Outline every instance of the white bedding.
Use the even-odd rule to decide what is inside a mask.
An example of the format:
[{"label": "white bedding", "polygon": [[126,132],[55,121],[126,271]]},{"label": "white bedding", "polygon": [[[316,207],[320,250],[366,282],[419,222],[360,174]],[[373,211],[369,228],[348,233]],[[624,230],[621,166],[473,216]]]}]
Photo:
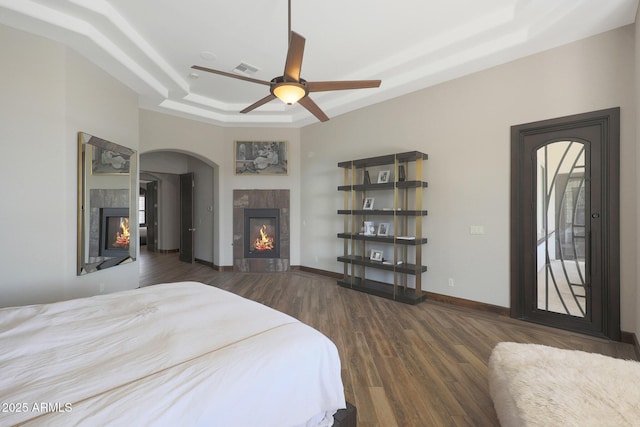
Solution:
[{"label": "white bedding", "polygon": [[304,425],[313,417],[324,419],[317,425],[331,425],[333,412],[346,406],[340,374],[340,361],[334,344],[319,332],[287,315],[220,289],[193,282],[157,285],[118,293],[48,304],[4,309],[0,311],[0,425],[27,423],[54,425],[130,425],[133,419],[136,425],[185,425],[282,427]]}]

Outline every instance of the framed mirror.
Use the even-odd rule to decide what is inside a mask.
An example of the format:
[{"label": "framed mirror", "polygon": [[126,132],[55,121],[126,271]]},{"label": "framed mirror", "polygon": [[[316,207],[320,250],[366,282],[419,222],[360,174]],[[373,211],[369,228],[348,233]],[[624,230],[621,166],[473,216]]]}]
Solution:
[{"label": "framed mirror", "polygon": [[80,131],[78,137],[78,234],[77,275],[83,275],[135,261],[137,253],[137,193],[136,189],[137,175],[137,160],[136,151]]}]

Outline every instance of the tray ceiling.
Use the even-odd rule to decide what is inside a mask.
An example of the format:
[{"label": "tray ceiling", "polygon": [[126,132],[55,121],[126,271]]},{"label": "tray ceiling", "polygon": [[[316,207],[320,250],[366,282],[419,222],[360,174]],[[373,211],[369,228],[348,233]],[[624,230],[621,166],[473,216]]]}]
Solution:
[{"label": "tray ceiling", "polygon": [[[192,0],[170,1],[90,0],[0,0],[0,23],[60,41],[76,50],[139,94],[141,107],[227,126],[271,126],[300,127],[318,121],[300,105],[286,106],[277,99],[245,115],[238,112],[269,93],[266,86],[192,70],[192,64],[231,72],[241,64],[257,70],[248,76],[267,81],[281,74],[287,49],[287,0]],[[635,22],[638,0],[563,0],[547,1],[525,0],[405,0],[395,3],[379,0],[292,0],[292,29],[307,38],[302,75],[307,81],[382,79],[381,88],[318,93],[312,97],[331,119],[338,115],[506,62]]]}]

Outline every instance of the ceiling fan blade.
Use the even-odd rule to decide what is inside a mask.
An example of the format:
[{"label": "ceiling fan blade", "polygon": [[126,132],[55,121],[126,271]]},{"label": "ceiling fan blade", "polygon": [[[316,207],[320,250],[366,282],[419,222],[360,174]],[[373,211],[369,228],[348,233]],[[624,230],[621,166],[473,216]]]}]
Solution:
[{"label": "ceiling fan blade", "polygon": [[359,89],[368,88],[375,88],[380,86],[382,80],[358,80],[356,81],[336,81],[314,82],[307,82],[306,84],[309,92],[315,92],[339,90]]},{"label": "ceiling fan blade", "polygon": [[276,98],[274,95],[270,94],[251,105],[239,112],[242,113],[247,113],[267,103]]},{"label": "ceiling fan blade", "polygon": [[260,84],[267,85],[271,85],[271,83],[266,81],[240,75],[223,71],[213,69],[195,65],[190,68],[211,73],[218,74],[224,76],[242,80]]},{"label": "ceiling fan blade", "polygon": [[306,96],[301,99],[297,102],[304,107],[322,122],[326,122],[330,119],[311,98]]},{"label": "ceiling fan blade", "polygon": [[290,35],[289,47],[288,49],[284,72],[285,81],[299,82],[305,43],[305,38],[291,30]]}]

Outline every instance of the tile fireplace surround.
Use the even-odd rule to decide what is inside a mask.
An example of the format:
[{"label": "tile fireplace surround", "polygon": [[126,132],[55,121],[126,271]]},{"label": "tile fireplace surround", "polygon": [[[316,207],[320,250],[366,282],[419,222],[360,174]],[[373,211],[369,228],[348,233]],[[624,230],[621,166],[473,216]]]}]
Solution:
[{"label": "tile fireplace surround", "polygon": [[[233,255],[234,261],[233,272],[273,272],[288,271],[290,267],[290,233],[289,220],[290,194],[289,190],[233,190]],[[279,258],[244,258],[244,209],[279,209],[279,239],[280,251]]]}]

